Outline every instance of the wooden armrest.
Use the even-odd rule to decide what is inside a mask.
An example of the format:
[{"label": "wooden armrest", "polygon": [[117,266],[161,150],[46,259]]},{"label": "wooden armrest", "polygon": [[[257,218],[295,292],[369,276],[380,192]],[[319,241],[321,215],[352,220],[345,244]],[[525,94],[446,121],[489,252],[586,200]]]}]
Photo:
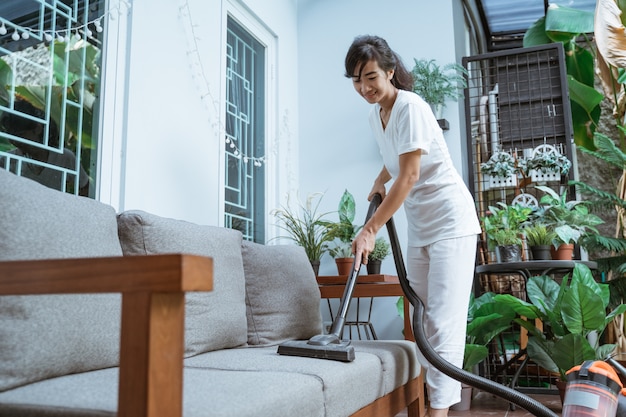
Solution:
[{"label": "wooden armrest", "polygon": [[0,295],[68,294],[73,293],[122,293],[122,306],[118,408],[118,417],[182,417],[185,291],[211,291],[213,286],[213,263],[211,258],[182,254],[122,257],[61,259],[53,260],[1,261],[0,266]]},{"label": "wooden armrest", "polygon": [[212,258],[183,254],[159,255],[41,260],[11,261],[0,262],[0,295],[55,294],[86,293],[167,292],[208,291],[212,290],[212,278],[213,263]]}]

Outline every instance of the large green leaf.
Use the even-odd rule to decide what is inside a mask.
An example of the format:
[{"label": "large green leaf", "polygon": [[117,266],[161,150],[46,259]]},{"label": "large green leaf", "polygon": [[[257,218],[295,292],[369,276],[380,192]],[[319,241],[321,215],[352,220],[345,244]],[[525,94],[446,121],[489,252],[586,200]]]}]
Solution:
[{"label": "large green leaf", "polygon": [[340,222],[344,223],[348,223],[351,225],[355,217],[355,200],[352,194],[345,190],[340,201],[338,210],[339,214]]},{"label": "large green leaf", "polygon": [[568,83],[570,95],[570,99],[578,104],[589,114],[600,104],[604,97],[602,94],[593,88],[580,82],[570,75],[568,75]]},{"label": "large green leaf", "polygon": [[546,32],[550,38],[556,42],[562,42],[574,38],[580,34],[591,33],[594,31],[594,13],[567,7],[560,6],[558,7],[549,7],[546,16],[545,24]]},{"label": "large green leaf", "polygon": [[527,29],[524,35],[523,42],[523,47],[530,47],[532,46],[548,44],[552,42],[550,38],[547,36],[545,26],[545,17],[541,17]]},{"label": "large green leaf", "polygon": [[595,64],[593,54],[588,50],[580,46],[574,42],[570,42],[565,45],[565,52],[566,70],[568,74],[581,83],[590,87],[594,87],[595,77]]},{"label": "large green leaf", "polygon": [[509,307],[519,315],[525,317],[529,319],[533,319],[537,318],[541,316],[539,309],[535,306],[516,297],[509,294],[499,294],[493,298],[499,303],[503,303]]},{"label": "large green leaf", "polygon": [[[559,285],[553,280],[546,276],[537,276],[529,278],[527,285],[527,292],[529,300],[536,306],[540,306],[544,305],[549,310],[554,310],[556,304],[560,289]],[[545,312],[545,308],[540,308],[544,314]]]},{"label": "large green leaf", "polygon": [[552,372],[560,372],[558,367],[552,358],[553,343],[549,342],[543,342],[539,339],[535,337],[529,337],[527,344],[527,352],[529,356],[536,364],[545,369]]},{"label": "large green leaf", "polygon": [[573,367],[581,364],[586,360],[592,360],[596,359],[596,355],[595,351],[591,346],[586,338],[579,334],[570,334],[555,342],[553,347],[552,356],[553,361],[562,371],[566,372]]},{"label": "large green leaf", "polygon": [[561,311],[563,321],[569,331],[576,334],[586,334],[585,332],[604,328],[606,315],[603,303],[599,295],[589,288],[583,285],[577,285],[565,294]]},{"label": "large green leaf", "polygon": [[469,371],[476,365],[485,359],[488,355],[488,350],[486,346],[475,344],[466,344],[465,347],[463,365],[463,369]]}]

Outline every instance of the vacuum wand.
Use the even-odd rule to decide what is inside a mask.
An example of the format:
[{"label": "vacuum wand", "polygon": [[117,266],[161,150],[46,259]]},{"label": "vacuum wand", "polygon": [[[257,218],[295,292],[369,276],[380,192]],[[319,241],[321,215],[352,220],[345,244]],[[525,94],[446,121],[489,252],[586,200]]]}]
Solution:
[{"label": "vacuum wand", "polygon": [[[303,340],[287,341],[278,346],[278,353],[282,355],[318,358],[336,360],[346,362],[352,362],[355,358],[355,352],[350,340],[342,340],[343,331],[348,311],[357,280],[360,267],[357,263],[355,257],[340,303],[339,311],[333,321],[329,334],[322,334],[316,335],[307,340]],[[380,203],[381,197],[377,194],[378,198],[370,204],[366,217],[365,224],[369,220]]]}]

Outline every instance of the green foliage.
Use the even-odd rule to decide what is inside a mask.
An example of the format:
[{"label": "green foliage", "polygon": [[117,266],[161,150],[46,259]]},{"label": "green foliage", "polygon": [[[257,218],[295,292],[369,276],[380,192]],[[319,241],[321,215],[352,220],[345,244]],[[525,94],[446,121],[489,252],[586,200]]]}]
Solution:
[{"label": "green foliage", "polygon": [[592,234],[599,234],[596,226],[603,223],[603,220],[594,214],[590,213],[586,203],[580,200],[567,200],[567,189],[560,195],[550,187],[542,186],[535,187],[545,193],[541,198],[540,203],[544,209],[543,218],[545,223],[554,230],[557,236],[556,243],[579,243],[582,237]]},{"label": "green foliage", "polygon": [[529,246],[552,245],[553,241],[557,236],[555,232],[548,226],[542,223],[533,223],[523,228],[523,232],[526,237],[527,243]]},{"label": "green foliage", "polygon": [[[531,277],[527,283],[528,302],[508,294],[495,295],[494,300],[498,303],[502,303],[515,311],[518,317],[513,320],[527,330],[529,334],[527,350],[530,358],[540,366],[550,371],[559,373],[564,380],[566,372],[574,366],[579,365],[585,360],[603,360],[616,346],[611,344],[600,345],[600,336],[592,345],[586,336],[595,331],[601,336],[606,327],[616,316],[626,311],[626,304],[621,304],[607,315],[606,312],[609,305],[610,292],[607,284],[598,283],[594,280],[590,270],[586,265],[578,263],[575,267],[571,276],[571,283],[569,274],[564,277],[560,285],[549,276],[541,276]],[[536,328],[535,319],[540,319],[544,329]]]},{"label": "green foliage", "polygon": [[489,292],[482,295],[476,299],[473,294],[471,294],[468,312],[468,320],[466,338],[466,342],[464,354],[463,369],[469,371],[488,356],[488,350],[487,345],[498,335],[511,327],[511,323],[515,316],[514,312],[509,306],[494,302],[494,294]]},{"label": "green foliage", "polygon": [[496,177],[508,177],[516,172],[516,161],[510,153],[502,151],[498,151],[493,153],[487,162],[481,163],[480,168],[483,173]]},{"label": "green foliage", "polygon": [[328,223],[329,240],[336,240],[335,246],[329,249],[330,255],[336,258],[348,257],[352,257],[351,246],[352,241],[361,228],[353,223],[355,216],[355,200],[352,194],[346,189],[341,197],[338,208],[339,222],[332,223]]},{"label": "green foliage", "polygon": [[444,107],[446,99],[458,100],[463,97],[461,89],[466,87],[466,82],[464,76],[468,71],[460,65],[455,63],[446,64],[442,67],[437,64],[434,59],[429,60],[425,59],[414,59],[415,63],[412,72],[414,82],[413,91],[423,98],[426,102],[432,106],[440,105]]},{"label": "green foliage", "polygon": [[518,204],[508,205],[498,201],[497,206],[489,206],[488,211],[489,214],[481,218],[483,229],[487,235],[489,245],[492,249],[496,246],[517,245],[521,245],[521,233],[522,225],[529,219],[532,209]]},{"label": "green foliage", "polygon": [[381,261],[389,255],[390,255],[391,251],[390,245],[385,238],[381,237],[376,238],[374,248],[368,257],[368,260]]},{"label": "green foliage", "polygon": [[[320,260],[322,256],[328,249],[327,245],[332,239],[329,235],[327,226],[329,222],[323,219],[329,213],[318,214],[318,210],[323,194],[317,193],[308,196],[306,204],[299,203],[295,209],[288,205],[272,211],[273,215],[280,220],[278,227],[287,232],[289,238],[305,249],[306,254],[310,261]],[[313,202],[319,195],[319,200],[314,204]]]}]

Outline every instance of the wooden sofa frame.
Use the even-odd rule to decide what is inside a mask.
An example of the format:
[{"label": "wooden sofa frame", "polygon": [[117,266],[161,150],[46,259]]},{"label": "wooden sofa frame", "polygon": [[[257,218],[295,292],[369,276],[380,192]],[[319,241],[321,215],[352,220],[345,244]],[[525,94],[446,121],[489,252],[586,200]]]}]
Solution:
[{"label": "wooden sofa frame", "polygon": [[[182,417],[185,291],[211,291],[213,286],[213,262],[211,258],[182,254],[162,255],[18,261],[0,261],[0,295],[74,294],[81,293],[122,293],[122,305],[118,407],[118,417]],[[421,417],[425,415],[423,379],[421,375],[413,380],[355,413],[355,417],[394,416],[406,408],[410,417]],[[177,356],[181,360],[171,360]]]}]

